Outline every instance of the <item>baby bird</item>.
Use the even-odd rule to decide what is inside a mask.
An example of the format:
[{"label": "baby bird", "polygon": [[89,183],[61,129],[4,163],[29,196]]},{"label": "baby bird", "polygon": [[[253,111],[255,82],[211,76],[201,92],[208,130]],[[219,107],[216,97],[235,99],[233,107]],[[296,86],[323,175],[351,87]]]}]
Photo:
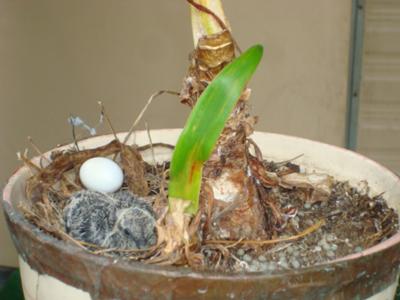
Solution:
[{"label": "baby bird", "polygon": [[66,232],[74,238],[78,240],[108,248],[127,249],[145,249],[155,244],[157,239],[155,230],[156,220],[154,212],[149,204],[127,191],[121,191],[111,194],[105,194],[92,191],[85,190],[74,193],[71,197],[68,204],[64,209],[64,223]]}]

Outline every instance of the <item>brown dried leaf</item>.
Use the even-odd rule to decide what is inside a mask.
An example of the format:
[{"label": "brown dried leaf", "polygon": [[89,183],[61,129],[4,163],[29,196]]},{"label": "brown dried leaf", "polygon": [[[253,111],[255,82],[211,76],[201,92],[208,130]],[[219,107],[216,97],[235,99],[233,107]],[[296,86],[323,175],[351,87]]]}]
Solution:
[{"label": "brown dried leaf", "polygon": [[149,189],[148,184],[145,178],[145,164],[139,152],[135,147],[124,145],[122,145],[120,156],[121,158],[121,165],[124,172],[126,184],[127,184],[130,191],[135,194],[141,196],[147,196],[149,193]]},{"label": "brown dried leaf", "polygon": [[188,236],[189,234],[190,241],[195,241],[198,237],[198,233],[201,221],[202,216],[202,212],[200,210],[196,215],[191,221],[189,225],[188,232]]},{"label": "brown dried leaf", "polygon": [[196,269],[200,269],[200,268],[204,267],[204,261],[205,259],[203,254],[199,252],[195,251],[192,251],[189,246],[190,245],[185,245],[185,249],[184,247],[185,253],[185,257],[189,266]]},{"label": "brown dried leaf", "polygon": [[[319,196],[318,199],[325,200],[330,195],[334,181],[333,177],[326,174],[318,173],[292,173],[281,177],[280,186],[290,188],[296,187],[300,188],[313,189],[315,194]],[[314,201],[318,200],[314,196],[309,200]]]},{"label": "brown dried leaf", "polygon": [[249,155],[248,161],[253,175],[265,186],[269,187],[273,186],[277,186],[279,182],[279,179],[276,173],[270,172],[268,172],[262,162],[258,159],[254,157]]}]

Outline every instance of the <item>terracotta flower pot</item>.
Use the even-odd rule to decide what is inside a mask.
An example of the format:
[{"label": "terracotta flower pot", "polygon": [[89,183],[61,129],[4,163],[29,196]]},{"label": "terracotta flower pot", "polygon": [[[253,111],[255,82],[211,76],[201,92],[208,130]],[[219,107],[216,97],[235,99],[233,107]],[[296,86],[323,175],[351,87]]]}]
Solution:
[{"label": "terracotta flower pot", "polygon": [[[224,274],[208,272],[194,272],[187,268],[162,267],[92,255],[75,245],[58,240],[44,233],[26,221],[17,208],[18,203],[25,201],[24,184],[29,175],[27,167],[21,167],[10,179],[4,191],[4,209],[11,234],[20,256],[21,275],[26,299],[56,300],[67,299],[79,300],[84,299],[330,299],[392,299],[395,292],[399,272],[400,250],[400,233],[385,241],[360,253],[355,254],[324,264],[302,269],[279,271],[264,273]],[[304,154],[297,162],[309,170],[325,171],[340,180],[349,180],[353,185],[362,180],[368,180],[372,194],[384,192],[389,205],[399,211],[400,207],[400,179],[393,173],[376,163],[356,153],[333,146],[299,138],[275,134],[258,132],[253,136],[268,159],[283,160]],[[180,130],[157,130],[152,132],[153,142],[176,143]],[[92,138],[81,142],[86,149],[108,143],[113,137],[109,135]],[[170,156],[170,151],[165,149],[156,149],[156,159],[162,161]],[[139,144],[145,144],[149,142],[145,132],[137,132],[135,142]],[[150,153],[146,159],[152,159]]]}]

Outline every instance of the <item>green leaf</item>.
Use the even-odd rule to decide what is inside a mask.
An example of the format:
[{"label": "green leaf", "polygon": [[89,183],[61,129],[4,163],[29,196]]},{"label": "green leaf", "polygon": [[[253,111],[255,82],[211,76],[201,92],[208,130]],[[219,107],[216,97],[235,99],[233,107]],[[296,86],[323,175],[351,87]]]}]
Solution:
[{"label": "green leaf", "polygon": [[170,174],[169,192],[170,202],[174,199],[181,199],[191,201],[190,205],[187,212],[194,214],[198,209],[198,203],[201,184],[202,172],[203,165],[209,158],[214,149],[216,143],[223,130],[224,126],[248,82],[254,73],[263,55],[263,47],[260,45],[255,45],[234,60],[221,71],[208,86],[204,91],[198,100],[188,119],[185,127],[179,138],[174,151],[171,163]]}]

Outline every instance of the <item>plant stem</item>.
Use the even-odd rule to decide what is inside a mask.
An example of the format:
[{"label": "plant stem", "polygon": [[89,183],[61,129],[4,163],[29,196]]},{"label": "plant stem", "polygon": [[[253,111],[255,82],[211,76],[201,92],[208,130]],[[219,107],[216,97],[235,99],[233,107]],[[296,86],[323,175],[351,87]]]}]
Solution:
[{"label": "plant stem", "polygon": [[170,173],[169,191],[170,203],[175,199],[190,200],[191,204],[187,211],[192,214],[196,213],[198,209],[203,166],[210,157],[230,115],[248,82],[254,73],[263,55],[263,49],[261,45],[257,45],[252,47],[240,56],[234,60],[221,71],[207,87],[201,95],[193,109],[181,134],[176,145],[171,162]]},{"label": "plant stem", "polygon": [[[225,211],[231,207],[230,199],[238,199],[238,206],[227,215],[219,219],[214,226],[205,227],[204,235],[217,239],[225,238],[236,239],[241,238],[252,239],[266,235],[265,227],[267,222],[262,205],[257,194],[257,188],[253,180],[248,174],[247,148],[246,143],[248,137],[253,131],[257,118],[251,115],[248,102],[250,95],[250,90],[246,89],[242,94],[226,123],[222,132],[219,137],[213,153],[204,165],[202,172],[203,181],[211,193],[204,193],[201,203],[214,203],[209,217],[213,219],[218,211]],[[192,25],[195,48],[191,55],[190,66],[181,91],[181,102],[193,108],[207,88],[224,68],[234,60],[237,46],[230,29],[222,7],[222,0],[187,0],[192,6],[191,12],[192,16]],[[227,186],[235,187],[227,190]]]},{"label": "plant stem", "polygon": [[230,30],[229,25],[224,12],[222,5],[221,0],[187,0],[191,5],[191,11],[192,27],[194,43],[195,47],[197,47],[198,40],[202,37],[219,33],[225,30]]}]

